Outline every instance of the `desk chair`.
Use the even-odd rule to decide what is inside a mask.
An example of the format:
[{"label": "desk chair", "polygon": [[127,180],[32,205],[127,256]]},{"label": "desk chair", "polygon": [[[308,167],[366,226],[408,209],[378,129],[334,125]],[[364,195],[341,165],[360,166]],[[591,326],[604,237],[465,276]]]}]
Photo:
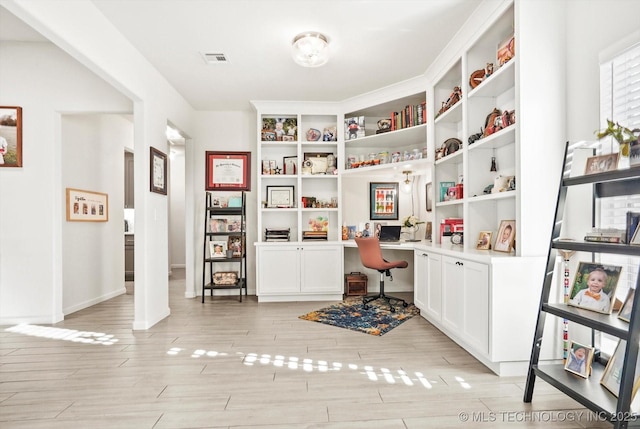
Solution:
[{"label": "desk chair", "polygon": [[367,304],[378,299],[382,299],[388,303],[391,312],[395,312],[394,301],[396,305],[401,302],[404,307],[409,306],[405,300],[386,295],[384,291],[384,279],[385,275],[390,277],[390,281],[394,281],[390,270],[396,268],[404,268],[408,267],[408,262],[400,260],[394,261],[388,261],[383,258],[378,237],[371,237],[369,238],[355,238],[362,264],[368,268],[376,270],[380,273],[380,287],[378,295],[363,296],[363,303],[365,308],[367,308]]}]

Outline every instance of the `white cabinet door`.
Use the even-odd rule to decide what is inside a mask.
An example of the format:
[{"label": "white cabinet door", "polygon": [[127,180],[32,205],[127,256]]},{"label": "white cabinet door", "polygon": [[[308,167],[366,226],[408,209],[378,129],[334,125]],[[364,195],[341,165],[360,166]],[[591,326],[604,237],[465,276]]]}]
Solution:
[{"label": "white cabinet door", "polygon": [[463,264],[464,278],[464,318],[463,331],[465,340],[478,350],[483,353],[487,354],[489,349],[489,289],[488,266],[484,264],[468,261],[459,261]]},{"label": "white cabinet door", "polygon": [[257,254],[257,265],[259,268],[257,271],[257,295],[299,293],[300,289],[300,263],[298,246],[259,246]]},{"label": "white cabinet door", "polygon": [[301,273],[301,292],[306,293],[342,293],[343,288],[342,283],[342,247],[338,245],[328,246],[300,246]]},{"label": "white cabinet door", "polygon": [[414,250],[414,304],[420,309],[424,316],[426,316],[427,304],[428,278],[429,272],[428,267],[429,259],[429,255],[426,251],[420,250]]},{"label": "white cabinet door", "polygon": [[465,300],[464,291],[464,264],[460,259],[444,256],[442,259],[442,292],[443,294],[442,321],[445,326],[457,335],[461,336],[463,331],[464,317],[464,304]]},{"label": "white cabinet door", "polygon": [[428,259],[427,307],[426,311],[430,316],[439,321],[441,320],[442,314],[442,303],[443,299],[442,294],[443,287],[442,278],[442,266],[441,255],[437,254],[431,253]]},{"label": "white cabinet door", "polygon": [[414,257],[415,273],[414,300],[416,305],[423,313],[428,320],[440,321],[442,316],[442,282],[441,255],[420,250],[416,250]]}]

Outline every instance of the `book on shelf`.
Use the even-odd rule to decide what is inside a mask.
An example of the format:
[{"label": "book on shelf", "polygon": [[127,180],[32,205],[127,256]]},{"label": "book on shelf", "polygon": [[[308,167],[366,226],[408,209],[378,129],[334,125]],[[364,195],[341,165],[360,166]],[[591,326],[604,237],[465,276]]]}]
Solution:
[{"label": "book on shelf", "polygon": [[632,212],[630,211],[626,213],[626,226],[625,237],[626,243],[631,243],[633,237],[635,233],[640,222],[640,212]]},{"label": "book on shelf", "polygon": [[623,243],[626,242],[626,231],[621,229],[613,228],[597,228],[593,227],[591,231],[585,234],[584,241],[593,242]]},{"label": "book on shelf", "polygon": [[327,231],[303,231],[303,235],[302,239],[305,240],[327,240]]},{"label": "book on shelf", "polygon": [[449,200],[449,196],[448,192],[450,187],[455,187],[456,183],[452,181],[444,181],[439,183],[440,187],[440,197],[439,201],[442,202],[447,201]]}]

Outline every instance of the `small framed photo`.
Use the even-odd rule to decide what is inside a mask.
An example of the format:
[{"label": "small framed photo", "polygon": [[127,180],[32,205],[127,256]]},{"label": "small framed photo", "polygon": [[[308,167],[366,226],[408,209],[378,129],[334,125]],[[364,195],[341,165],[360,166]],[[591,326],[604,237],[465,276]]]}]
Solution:
[{"label": "small framed photo", "polygon": [[594,156],[587,158],[585,170],[585,175],[600,173],[615,170],[617,167],[618,157],[618,153],[612,153],[610,154]]},{"label": "small framed photo", "polygon": [[570,291],[569,305],[570,305],[605,314],[611,314],[613,300],[622,268],[621,266],[610,265],[588,262],[579,262],[573,285]]},{"label": "small framed photo", "polygon": [[167,195],[167,155],[154,147],[150,147],[150,191],[161,194]]},{"label": "small framed photo", "polygon": [[515,220],[502,220],[500,224],[495,242],[492,250],[503,252],[509,252],[512,250],[515,238],[516,233],[516,229]]},{"label": "small framed photo", "polygon": [[233,251],[233,257],[242,257],[245,247],[245,243],[243,237],[238,235],[239,236],[229,236],[227,243],[227,249]]},{"label": "small framed photo", "polygon": [[210,232],[215,233],[226,233],[227,231],[227,227],[228,219],[224,218],[211,218],[209,221],[210,229],[209,233]]},{"label": "small framed photo", "polygon": [[22,167],[22,108],[15,106],[0,106],[0,167]]},{"label": "small framed photo", "polygon": [[274,208],[274,207],[283,208],[290,208],[295,206],[294,203],[295,202],[294,195],[294,186],[267,186],[267,207]]},{"label": "small framed photo", "polygon": [[381,229],[382,226],[387,224],[387,222],[374,222],[373,233],[374,237],[379,238]]},{"label": "small framed photo", "polygon": [[569,354],[566,360],[564,370],[575,374],[587,379],[591,372],[591,365],[594,353],[594,348],[572,341],[571,340]]},{"label": "small framed photo", "polygon": [[284,156],[283,159],[284,174],[287,175],[293,175],[297,174],[297,156]]},{"label": "small framed photo", "polygon": [[491,247],[491,243],[492,231],[481,231],[479,234],[478,240],[477,242],[476,249],[481,250],[489,250]]},{"label": "small framed photo", "polygon": [[226,258],[227,242],[225,241],[209,241],[210,253],[210,258],[215,259]]},{"label": "small framed photo", "polygon": [[397,182],[386,182],[378,183],[370,182],[370,188],[369,192],[370,196],[370,220],[399,220],[398,207],[398,194],[399,186]]},{"label": "small framed photo", "polygon": [[[600,384],[608,390],[615,396],[619,397],[620,386],[622,378],[622,371],[627,344],[625,340],[619,340],[614,352],[610,358],[601,377]],[[639,365],[640,361],[637,361],[635,369],[635,380],[632,389],[631,401],[632,401],[640,386],[640,378]]]},{"label": "small framed photo", "polygon": [[304,160],[307,161],[307,160],[311,162],[311,174],[325,174],[329,165],[328,160],[329,155],[334,155],[331,153],[304,153]]},{"label": "small framed photo", "polygon": [[251,152],[230,152],[206,151],[206,166],[205,170],[206,178],[205,190],[214,191],[250,191],[251,183],[250,175],[251,163]]},{"label": "small framed photo", "polygon": [[628,292],[624,302],[618,313],[618,318],[624,321],[629,322],[633,308],[633,302],[635,293],[635,289],[630,288]]},{"label": "small framed photo", "polygon": [[98,222],[108,222],[108,194],[70,188],[66,188],[66,221],[73,221]]},{"label": "small framed photo", "polygon": [[261,131],[262,141],[283,141],[292,142],[297,141],[297,117],[262,117],[262,129]]}]

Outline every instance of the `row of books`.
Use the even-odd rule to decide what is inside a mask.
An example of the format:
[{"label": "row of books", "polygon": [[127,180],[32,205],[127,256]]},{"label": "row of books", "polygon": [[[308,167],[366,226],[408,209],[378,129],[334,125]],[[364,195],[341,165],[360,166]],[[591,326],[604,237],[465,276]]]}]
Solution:
[{"label": "row of books", "polygon": [[640,245],[640,236],[638,227],[640,223],[640,213],[634,212],[627,212],[625,229],[615,228],[594,228],[585,234],[584,241],[591,242],[618,243],[622,243]]},{"label": "row of books", "polygon": [[407,105],[401,112],[391,112],[391,126],[389,130],[392,131],[407,128],[426,123],[426,115],[427,111],[425,102],[415,105]]}]

